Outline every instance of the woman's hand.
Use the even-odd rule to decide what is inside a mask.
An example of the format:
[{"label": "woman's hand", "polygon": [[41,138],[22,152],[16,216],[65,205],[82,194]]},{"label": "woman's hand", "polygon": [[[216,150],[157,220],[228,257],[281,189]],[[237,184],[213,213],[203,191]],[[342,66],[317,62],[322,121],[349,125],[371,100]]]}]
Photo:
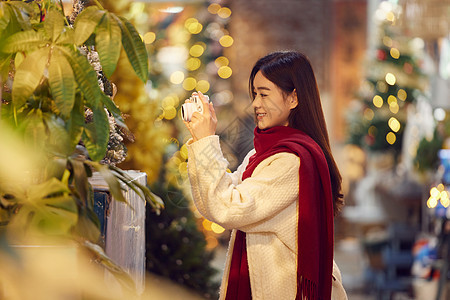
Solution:
[{"label": "woman's hand", "polygon": [[194,141],[196,141],[207,136],[214,135],[216,130],[217,124],[217,119],[214,108],[212,103],[209,103],[201,92],[194,93],[194,95],[197,94],[200,98],[202,102],[203,108],[203,115],[198,112],[194,112],[192,116],[191,121],[189,122],[184,121],[184,123],[190,132],[192,136]]}]

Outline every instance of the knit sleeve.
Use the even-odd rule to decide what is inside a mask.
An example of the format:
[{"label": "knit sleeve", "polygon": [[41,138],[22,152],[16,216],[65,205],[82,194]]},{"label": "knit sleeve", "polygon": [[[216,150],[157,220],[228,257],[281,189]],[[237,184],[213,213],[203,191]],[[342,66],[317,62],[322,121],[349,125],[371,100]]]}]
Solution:
[{"label": "knit sleeve", "polygon": [[259,164],[255,169],[252,176],[242,181],[240,179],[247,163],[249,155],[234,175],[226,172],[228,164],[221,151],[218,136],[210,136],[188,144],[188,171],[194,202],[200,213],[209,220],[215,222],[228,229],[241,229],[252,228],[263,220],[271,218],[279,213],[285,208],[298,200],[298,173],[300,162],[296,155],[288,153],[279,153],[268,158]]}]

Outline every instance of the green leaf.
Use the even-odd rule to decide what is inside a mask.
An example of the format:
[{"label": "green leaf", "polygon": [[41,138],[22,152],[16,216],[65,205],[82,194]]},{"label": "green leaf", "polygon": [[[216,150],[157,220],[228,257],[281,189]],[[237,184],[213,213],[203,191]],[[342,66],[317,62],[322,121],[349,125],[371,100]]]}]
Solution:
[{"label": "green leaf", "polygon": [[25,138],[28,140],[35,150],[39,151],[45,147],[47,141],[47,137],[46,126],[42,115],[42,111],[37,109],[37,110],[33,109],[27,116],[21,126],[23,126]]},{"label": "green leaf", "polygon": [[20,230],[35,229],[47,234],[66,234],[77,223],[78,217],[77,207],[74,199],[70,196],[68,187],[60,181],[53,177],[44,183],[30,186],[25,194],[27,197],[20,199],[21,207],[18,212],[14,217],[11,222],[12,227]]},{"label": "green leaf", "polygon": [[9,55],[3,56],[0,57],[0,76],[4,77],[2,78],[7,78],[8,76],[9,69],[12,56],[10,53]]},{"label": "green leaf", "polygon": [[70,115],[74,104],[76,87],[74,77],[73,71],[71,66],[64,55],[59,51],[55,49],[52,54],[48,71],[49,71],[49,83],[52,94],[56,104],[56,106],[63,116],[66,118]]},{"label": "green leaf", "polygon": [[109,121],[106,113],[103,107],[104,106],[100,104],[96,106],[88,106],[92,109],[93,115],[93,121],[85,125],[85,128],[82,137],[84,143],[91,159],[95,161],[99,161],[104,158],[106,153],[109,136]]},{"label": "green leaf", "polygon": [[[79,211],[79,218],[74,230],[76,234],[77,234],[84,239],[86,239],[94,243],[98,242],[101,233],[99,228],[100,226],[97,216],[89,210],[84,207]],[[92,219],[97,219],[96,222]]]},{"label": "green leaf", "polygon": [[78,86],[83,94],[87,102],[86,105],[91,106],[97,106],[101,103],[102,99],[102,92],[98,84],[97,74],[93,68],[89,63],[86,57],[77,52],[70,49],[66,47],[58,47],[66,56],[70,63],[74,72],[75,78],[77,82]]},{"label": "green leaf", "polygon": [[84,168],[84,163],[82,160],[69,158],[69,160],[68,160],[72,167],[73,171],[72,170],[74,177],[76,190],[77,190],[81,198],[84,202],[87,202],[89,185],[88,178],[85,167]]},{"label": "green leaf", "polygon": [[25,3],[21,1],[9,1],[8,4],[10,5],[12,18],[11,21],[14,22],[18,23],[22,30],[27,30],[31,29],[31,23],[28,17],[28,16],[33,15],[33,9],[30,5]]},{"label": "green leaf", "polygon": [[37,32],[33,30],[24,31],[18,32],[10,36],[6,41],[2,51],[8,53],[13,53],[21,51],[28,51],[33,50],[48,43],[44,36],[41,32]]},{"label": "green leaf", "polygon": [[76,45],[82,45],[89,37],[92,34],[106,12],[104,10],[100,10],[95,6],[90,6],[83,10],[77,17],[74,24],[75,32],[75,41],[74,41]]},{"label": "green leaf", "polygon": [[124,18],[113,15],[116,19],[121,29],[122,33],[122,44],[129,60],[138,77],[145,83],[148,77],[148,58],[144,43],[136,30],[132,24]]},{"label": "green leaf", "polygon": [[5,4],[7,3],[0,2],[0,32],[6,29],[6,28],[10,21],[10,17],[11,18],[9,5]]},{"label": "green leaf", "polygon": [[162,199],[158,196],[151,192],[149,188],[140,184],[136,181],[131,178],[126,172],[117,167],[109,165],[108,168],[115,172],[114,175],[121,181],[131,189],[145,201],[149,203],[155,211],[159,214],[161,208],[164,208],[164,203]]},{"label": "green leaf", "polygon": [[51,113],[44,113],[44,119],[47,131],[48,139],[46,143],[46,148],[52,153],[58,154],[62,156],[70,155],[71,151],[68,132],[65,129],[63,124],[57,116]]},{"label": "green leaf", "polygon": [[59,37],[63,31],[65,26],[64,25],[64,18],[60,12],[54,9],[50,9],[47,13],[45,18],[44,25],[44,29],[47,34],[54,43]]},{"label": "green leaf", "polygon": [[[104,251],[99,245],[85,241],[82,245],[93,254],[95,255],[97,261],[110,272],[111,272],[120,283],[122,287],[126,289],[129,294],[131,292],[136,293],[136,286],[133,280],[128,273],[124,270],[112,260],[108,257]],[[134,298],[134,296],[131,297]]]},{"label": "green leaf", "polygon": [[49,48],[44,48],[32,52],[28,54],[23,62],[19,67],[16,72],[13,84],[12,93],[12,98],[14,106],[18,108],[25,104],[26,100],[31,96],[36,88],[39,84],[43,75],[45,67],[48,61],[49,52]]},{"label": "green leaf", "polygon": [[119,109],[110,97],[102,93],[102,101],[105,106],[108,110],[110,112],[111,112],[115,119],[117,125],[122,127],[126,129],[128,129],[128,128],[123,119],[121,113],[120,109]]},{"label": "green leaf", "polygon": [[104,74],[109,78],[113,73],[115,69],[120,55],[121,45],[121,30],[118,24],[116,19],[112,17],[110,13],[106,13],[99,25],[97,26],[95,40],[96,46],[96,50],[98,51],[100,60]]},{"label": "green leaf", "polygon": [[56,44],[59,45],[63,45],[67,44],[72,45],[74,44],[74,31],[72,28],[66,27],[65,27],[63,32],[61,33],[60,37],[56,40]]},{"label": "green leaf", "polygon": [[123,195],[119,180],[117,178],[109,169],[107,165],[103,165],[99,163],[95,162],[87,162],[91,165],[102,175],[102,177],[108,185],[109,186],[109,190],[113,197],[117,200],[121,202],[127,203]]},{"label": "green leaf", "polygon": [[66,130],[69,132],[70,148],[72,152],[81,139],[84,127],[85,122],[84,111],[84,102],[80,94],[77,94],[75,97],[74,106],[70,113],[70,117],[66,123]]}]

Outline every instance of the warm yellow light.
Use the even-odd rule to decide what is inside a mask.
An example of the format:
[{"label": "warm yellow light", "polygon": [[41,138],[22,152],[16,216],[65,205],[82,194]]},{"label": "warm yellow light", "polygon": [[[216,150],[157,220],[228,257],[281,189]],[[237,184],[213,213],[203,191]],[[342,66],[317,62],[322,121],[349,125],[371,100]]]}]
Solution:
[{"label": "warm yellow light", "polygon": [[183,81],[183,87],[184,89],[189,91],[195,89],[197,82],[195,78],[189,77]]},{"label": "warm yellow light", "polygon": [[178,105],[177,100],[179,100],[171,96],[167,96],[162,100],[161,105],[164,109]]},{"label": "warm yellow light", "polygon": [[150,44],[154,42],[156,38],[156,34],[153,32],[148,32],[144,34],[143,39],[144,43],[146,44]]},{"label": "warm yellow light", "polygon": [[382,93],[386,93],[388,91],[388,87],[386,83],[383,81],[378,81],[376,85],[377,90]]},{"label": "warm yellow light", "polygon": [[185,66],[186,64],[186,69],[190,70],[188,71],[193,71],[198,69],[201,65],[201,60],[195,57],[192,57],[187,60]]},{"label": "warm yellow light", "polygon": [[219,43],[224,47],[230,47],[233,43],[234,42],[233,38],[229,35],[225,35],[223,36],[219,39]]},{"label": "warm yellow light", "polygon": [[180,174],[186,174],[187,172],[187,163],[185,162],[181,162],[178,167]]},{"label": "warm yellow light", "polygon": [[427,207],[431,208],[435,208],[437,205],[438,201],[439,200],[431,196],[428,200],[427,203]]},{"label": "warm yellow light", "polygon": [[441,199],[440,201],[443,207],[448,208],[450,205],[450,201],[449,196],[447,191],[443,191],[441,194]]},{"label": "warm yellow light", "polygon": [[189,33],[193,34],[197,34],[201,32],[203,28],[203,25],[199,23],[192,23],[194,24],[190,24],[188,28],[187,28],[189,32]]},{"label": "warm yellow light", "polygon": [[190,25],[199,23],[197,19],[195,18],[189,18],[185,21],[185,25],[184,23],[186,29],[187,29],[191,26]]},{"label": "warm yellow light", "polygon": [[164,109],[164,118],[168,120],[170,120],[176,117],[177,112],[174,106],[169,107],[165,108]]},{"label": "warm yellow light", "polygon": [[398,113],[399,110],[399,106],[397,102],[392,102],[389,106],[390,111],[394,114]]},{"label": "warm yellow light", "polygon": [[223,233],[226,230],[223,227],[215,223],[212,223],[211,226],[211,230],[216,233],[219,234]]},{"label": "warm yellow light", "polygon": [[196,89],[199,91],[203,93],[209,92],[208,91],[210,87],[210,83],[208,81],[204,80],[200,80],[197,82]]},{"label": "warm yellow light", "polygon": [[439,190],[435,187],[433,187],[430,191],[430,196],[436,198],[437,198],[441,195],[440,194]]},{"label": "warm yellow light", "polygon": [[211,228],[212,222],[206,219],[204,219],[202,223],[203,227],[205,230],[209,231],[213,230]]},{"label": "warm yellow light", "polygon": [[213,3],[208,6],[208,11],[212,14],[217,14],[217,12],[221,9],[221,5],[217,3]]},{"label": "warm yellow light", "polygon": [[386,141],[390,144],[392,145],[393,144],[396,142],[396,137],[394,133],[393,132],[389,132],[386,136]]},{"label": "warm yellow light", "polygon": [[392,103],[397,103],[397,100],[395,96],[391,95],[389,96],[387,101],[390,106]]},{"label": "warm yellow light", "polygon": [[440,192],[444,191],[445,187],[441,182],[437,187],[437,188]]},{"label": "warm yellow light", "polygon": [[400,53],[398,49],[396,48],[391,48],[390,50],[390,54],[394,59],[398,59],[400,57]]},{"label": "warm yellow light", "polygon": [[392,117],[391,117],[388,122],[388,124],[392,131],[397,132],[400,130],[401,125],[400,123],[396,118]]},{"label": "warm yellow light", "polygon": [[390,85],[394,85],[396,81],[396,79],[395,75],[391,73],[387,73],[385,77],[386,82]]},{"label": "warm yellow light", "polygon": [[195,57],[199,57],[204,53],[204,49],[201,45],[197,44],[196,44],[191,47],[189,52],[191,56]]},{"label": "warm yellow light", "polygon": [[392,39],[390,37],[386,36],[384,36],[383,39],[383,44],[388,47],[391,47],[392,45]]},{"label": "warm yellow light", "polygon": [[371,120],[374,118],[374,113],[372,109],[368,108],[367,107],[364,111],[364,117],[368,120],[370,121]]},{"label": "warm yellow light", "polygon": [[183,82],[185,74],[181,71],[174,71],[170,76],[170,82],[174,84],[181,84]]},{"label": "warm yellow light", "polygon": [[378,130],[375,126],[373,126],[373,125],[369,127],[368,131],[369,135],[374,136],[377,134]]},{"label": "warm yellow light", "polygon": [[221,78],[225,79],[229,78],[232,74],[232,69],[230,67],[226,66],[223,66],[219,68],[218,73],[218,74]]},{"label": "warm yellow light", "polygon": [[203,28],[203,25],[199,23],[197,19],[195,18],[190,18],[185,21],[185,28],[192,34],[197,34],[201,32]]},{"label": "warm yellow light", "polygon": [[183,144],[183,145],[180,150],[180,154],[182,158],[187,159],[188,157],[188,150],[186,144]]},{"label": "warm yellow light", "polygon": [[221,56],[219,57],[215,60],[215,64],[218,68],[222,66],[228,66],[229,62],[228,58],[225,57],[225,56]]},{"label": "warm yellow light", "polygon": [[374,106],[379,107],[377,108],[381,108],[383,104],[383,98],[382,100],[381,96],[377,95],[375,95],[373,99],[373,102]]},{"label": "warm yellow light", "polygon": [[391,21],[389,22],[394,22],[395,20],[395,16],[393,12],[388,12],[386,15],[386,20]]},{"label": "warm yellow light", "polygon": [[407,94],[405,90],[401,89],[399,89],[397,95],[397,96],[400,100],[405,101],[407,97]]},{"label": "warm yellow light", "polygon": [[217,12],[218,16],[224,19],[228,18],[229,16],[230,18],[231,13],[232,13],[230,9],[226,7],[224,7],[220,8]]}]

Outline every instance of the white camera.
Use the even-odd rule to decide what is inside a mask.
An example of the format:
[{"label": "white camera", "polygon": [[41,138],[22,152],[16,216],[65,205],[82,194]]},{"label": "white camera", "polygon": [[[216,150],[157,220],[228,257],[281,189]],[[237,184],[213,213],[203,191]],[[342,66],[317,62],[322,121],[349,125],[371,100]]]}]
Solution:
[{"label": "white camera", "polygon": [[[190,122],[193,114],[196,111],[202,114],[203,114],[203,106],[202,101],[198,95],[194,95],[189,98],[190,102],[188,102],[184,103],[181,107],[181,115],[183,120],[189,122]],[[206,94],[204,96],[209,103],[209,98]]]}]

